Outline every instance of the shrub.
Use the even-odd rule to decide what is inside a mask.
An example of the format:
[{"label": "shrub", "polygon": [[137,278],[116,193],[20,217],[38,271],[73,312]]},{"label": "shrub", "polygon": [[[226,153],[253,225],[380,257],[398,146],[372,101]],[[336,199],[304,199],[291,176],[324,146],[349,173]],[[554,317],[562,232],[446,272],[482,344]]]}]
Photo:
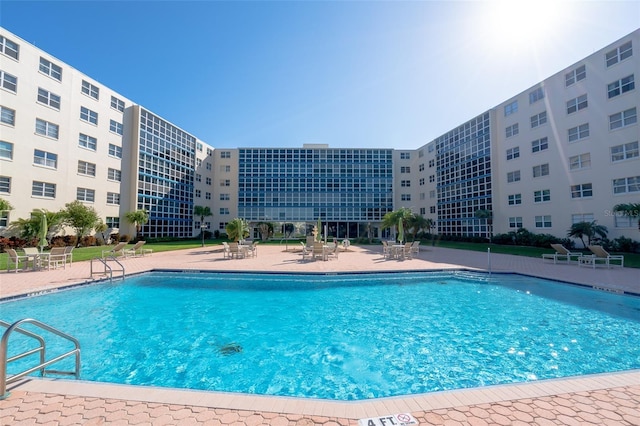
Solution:
[{"label": "shrub", "polygon": [[84,247],[91,247],[96,245],[96,240],[95,236],[84,236],[81,241],[81,245]]},{"label": "shrub", "polygon": [[632,253],[640,253],[640,242],[631,239],[623,236],[621,236],[611,241],[611,247],[613,251]]},{"label": "shrub", "polygon": [[66,236],[57,236],[53,237],[50,241],[50,247],[57,247],[74,246],[75,248],[77,241],[77,237],[74,235],[68,235]]},{"label": "shrub", "polygon": [[15,249],[23,247],[27,245],[27,241],[23,239],[16,237],[12,237],[8,238],[4,237],[0,237],[0,247],[4,253],[8,249]]},{"label": "shrub", "polygon": [[129,235],[125,234],[121,234],[120,236],[119,234],[119,240],[117,241],[124,242],[128,242],[132,239],[131,238]]}]

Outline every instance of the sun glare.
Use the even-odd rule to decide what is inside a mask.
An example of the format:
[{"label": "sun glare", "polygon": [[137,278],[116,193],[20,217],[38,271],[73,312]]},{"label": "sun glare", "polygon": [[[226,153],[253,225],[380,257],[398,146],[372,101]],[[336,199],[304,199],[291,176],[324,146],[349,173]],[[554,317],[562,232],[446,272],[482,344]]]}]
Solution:
[{"label": "sun glare", "polygon": [[563,14],[566,13],[565,6],[566,2],[559,0],[552,1],[548,0],[531,1],[527,0],[496,0],[488,2],[486,11],[487,15],[485,21],[486,29],[493,41],[506,47],[514,47],[539,41],[548,40],[559,27]]}]

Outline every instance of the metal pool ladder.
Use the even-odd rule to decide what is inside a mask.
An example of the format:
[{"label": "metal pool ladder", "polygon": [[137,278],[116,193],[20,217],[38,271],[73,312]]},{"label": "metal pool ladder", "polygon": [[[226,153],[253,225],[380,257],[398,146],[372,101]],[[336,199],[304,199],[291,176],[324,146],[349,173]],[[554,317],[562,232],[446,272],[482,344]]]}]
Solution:
[{"label": "metal pool ladder", "polygon": [[[7,398],[10,394],[6,389],[7,385],[12,383],[25,376],[39,370],[41,376],[43,377],[48,374],[75,376],[75,379],[79,379],[81,366],[80,355],[80,344],[78,340],[71,336],[57,329],[37,320],[29,318],[25,318],[17,321],[12,324],[0,320],[0,326],[7,328],[0,341],[0,400]],[[21,325],[27,323],[31,324],[41,329],[54,334],[74,344],[74,349],[46,361],[46,343],[43,337],[33,332],[21,328]],[[34,339],[38,342],[38,346],[21,353],[8,358],[8,340],[13,331]],[[8,363],[39,353],[39,363],[34,366],[12,376],[8,378],[7,371]],[[49,366],[75,354],[75,367],[74,371],[65,371],[46,369]]]},{"label": "metal pool ladder", "polygon": [[[110,257],[102,258],[98,257],[91,260],[90,267],[90,273],[92,278],[94,274],[95,275],[104,275],[108,277],[111,282],[113,279],[113,274],[114,270],[107,262],[107,260],[113,261],[119,265],[120,269],[114,269],[122,273],[121,278],[124,279],[125,275],[125,268],[123,264],[114,256],[108,256]],[[103,266],[103,270],[94,270],[94,260],[102,264]]]}]

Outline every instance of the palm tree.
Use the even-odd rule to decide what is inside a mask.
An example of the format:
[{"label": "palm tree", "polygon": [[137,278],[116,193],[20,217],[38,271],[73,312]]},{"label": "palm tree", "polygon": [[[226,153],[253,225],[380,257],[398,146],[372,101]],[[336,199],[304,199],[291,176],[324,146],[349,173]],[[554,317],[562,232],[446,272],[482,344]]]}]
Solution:
[{"label": "palm tree", "polygon": [[489,241],[491,244],[492,235],[492,231],[491,231],[493,219],[492,210],[483,209],[479,209],[474,212],[474,217],[480,219],[484,219],[487,226],[488,227]]},{"label": "palm tree", "polygon": [[392,228],[398,231],[398,224],[401,219],[403,223],[403,228],[408,229],[409,222],[414,215],[410,209],[405,207],[402,207],[397,210],[390,212],[386,213],[383,217],[382,224],[382,229]]},{"label": "palm tree", "polygon": [[619,212],[628,217],[638,219],[638,228],[640,231],[640,203],[628,203],[626,204],[618,204],[613,207],[614,212]]},{"label": "palm tree", "polygon": [[[598,225],[595,220],[591,222],[579,222],[572,225],[567,234],[568,236],[580,239],[582,243],[584,248],[591,244],[592,239],[593,239],[597,236],[604,238],[606,237],[608,231],[606,227],[602,225]],[[587,243],[585,243],[584,237],[588,238],[587,239]]]},{"label": "palm tree", "polygon": [[257,229],[261,236],[262,241],[264,241],[268,240],[268,238],[272,236],[274,232],[274,227],[273,223],[269,222],[260,222],[256,224]]},{"label": "palm tree", "polygon": [[143,210],[138,210],[130,212],[125,213],[124,218],[130,223],[136,225],[136,239],[139,239],[141,235],[141,227],[149,221],[149,216],[147,210],[141,209]]},{"label": "palm tree", "polygon": [[250,231],[248,222],[244,219],[239,218],[235,218],[227,224],[225,228],[229,239],[236,242],[249,236]]},{"label": "palm tree", "polygon": [[202,242],[202,247],[204,247],[204,232],[205,228],[204,223],[204,218],[210,216],[212,216],[212,212],[208,206],[198,206],[198,205],[194,207],[194,216],[200,216],[200,226]]},{"label": "palm tree", "polygon": [[412,240],[415,241],[417,233],[423,229],[428,228],[428,220],[421,215],[415,214],[410,219],[408,222],[408,229],[411,229],[412,236]]}]

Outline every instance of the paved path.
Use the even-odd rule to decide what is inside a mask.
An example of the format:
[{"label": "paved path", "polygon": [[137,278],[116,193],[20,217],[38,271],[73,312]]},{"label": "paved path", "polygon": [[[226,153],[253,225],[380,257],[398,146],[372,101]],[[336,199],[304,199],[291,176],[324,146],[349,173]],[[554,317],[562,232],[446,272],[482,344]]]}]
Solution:
[{"label": "paved path", "polygon": [[[640,425],[640,370],[628,372],[445,392],[398,398],[387,398],[350,403],[203,392],[98,384],[80,381],[28,379],[14,387],[9,398],[0,401],[0,425],[114,424],[309,425],[314,424],[339,425],[356,425],[357,419],[409,411],[422,424],[538,424],[561,425],[577,424]],[[259,246],[257,258],[234,260],[223,259],[221,249],[217,246],[166,253],[158,253],[142,258],[130,258],[123,261],[128,274],[157,268],[185,270],[253,270],[314,272],[423,270],[465,268],[487,270],[489,263],[493,272],[517,272],[619,291],[640,294],[640,270],[628,268],[580,268],[575,265],[544,263],[540,259],[427,247],[413,260],[384,260],[379,246],[352,247],[335,261],[303,261],[295,245],[288,246]],[[40,292],[89,281],[90,262],[77,262],[70,267],[49,271],[0,273],[0,298]]]}]

